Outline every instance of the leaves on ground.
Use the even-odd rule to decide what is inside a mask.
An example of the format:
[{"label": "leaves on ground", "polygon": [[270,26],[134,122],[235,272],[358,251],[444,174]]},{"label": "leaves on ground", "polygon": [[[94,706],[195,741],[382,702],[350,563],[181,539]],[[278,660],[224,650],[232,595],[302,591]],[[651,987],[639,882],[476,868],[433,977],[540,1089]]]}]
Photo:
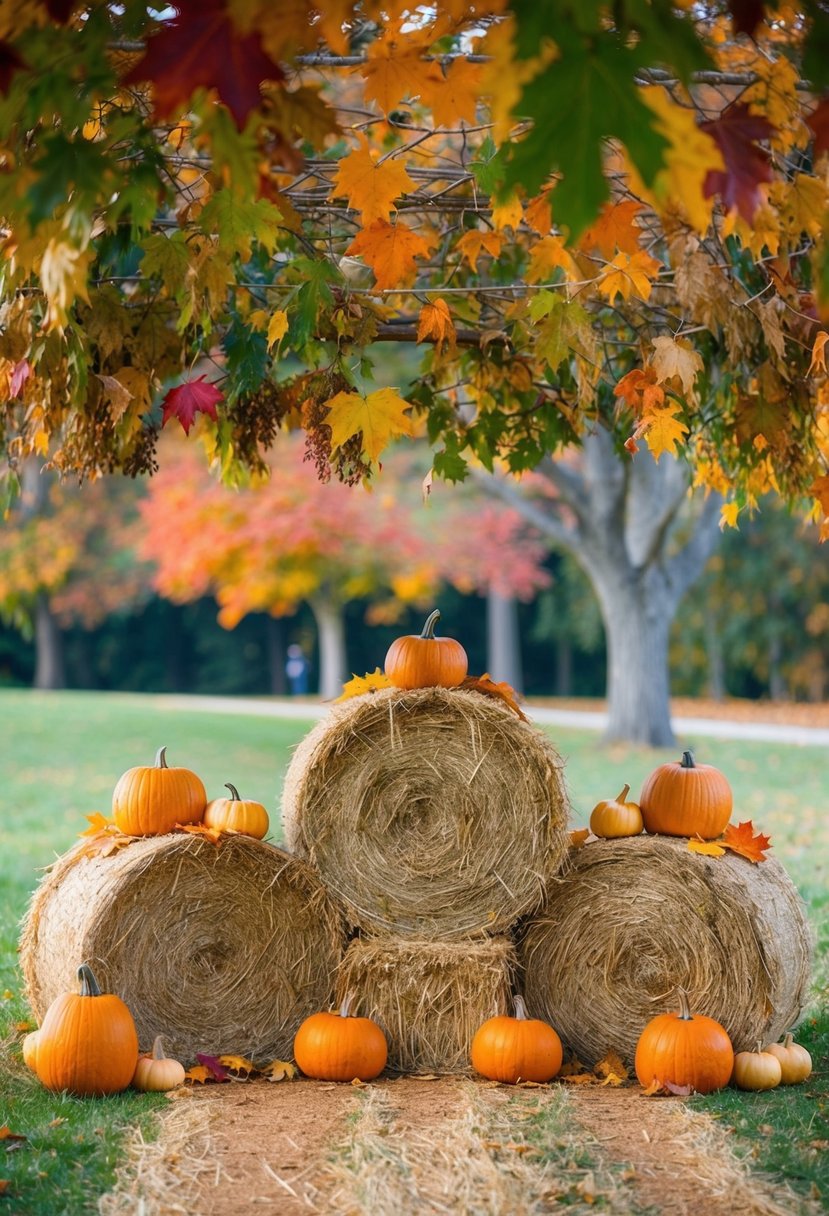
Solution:
[{"label": "leaves on ground", "polygon": [[501,700],[524,721],[530,721],[518,705],[516,691],[506,682],[494,682],[487,672],[480,677],[468,676],[459,687],[463,689],[478,692]]},{"label": "leaves on ground", "polygon": [[257,1078],[263,1078],[270,1082],[293,1080],[297,1074],[297,1068],[293,1063],[277,1059],[261,1064],[236,1054],[223,1054],[216,1056],[205,1053],[197,1053],[198,1063],[186,1071],[185,1078],[195,1084],[218,1083],[251,1080]]},{"label": "leaves on ground", "polygon": [[351,679],[343,685],[343,690],[340,696],[334,699],[333,703],[339,703],[361,695],[392,687],[391,681],[377,666],[374,671],[363,676],[353,675]]},{"label": "leaves on ground", "polygon": [[561,1067],[557,1077],[567,1084],[576,1085],[598,1084],[603,1086],[618,1087],[624,1086],[629,1081],[630,1073],[620,1056],[614,1049],[609,1049],[605,1056],[591,1068],[576,1058]]}]

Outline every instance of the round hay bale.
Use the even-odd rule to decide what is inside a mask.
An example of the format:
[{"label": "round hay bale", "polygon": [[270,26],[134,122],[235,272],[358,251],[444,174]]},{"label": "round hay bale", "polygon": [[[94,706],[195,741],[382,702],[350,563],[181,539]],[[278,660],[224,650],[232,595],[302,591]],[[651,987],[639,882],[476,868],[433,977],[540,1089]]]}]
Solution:
[{"label": "round hay bale", "polygon": [[137,840],[111,856],[85,856],[76,848],[57,861],[34,894],[22,931],[21,961],[28,997],[38,1023],[57,994],[75,988],[75,971],[81,960],[90,963],[103,989],[117,993],[131,1008],[142,1049],[147,1050],[160,1032],[170,1053],[185,1062],[193,1062],[197,1053],[236,1053],[257,1059],[290,1058],[295,1030],[309,1013],[328,1006],[333,996],[333,977],[344,947],[342,919],[310,865],[258,840],[240,835],[223,837],[218,845],[190,835],[173,834]]},{"label": "round hay bale", "polygon": [[287,847],[313,861],[331,890],[344,902],[355,926],[377,933],[424,938],[449,938],[505,931],[517,918],[541,905],[549,877],[557,872],[566,849],[567,800],[561,759],[546,737],[497,700],[472,691],[432,688],[411,691],[385,690],[338,705],[298,746],[287,771],[283,795],[283,822]]},{"label": "round hay bale", "polygon": [[692,1011],[713,1017],[727,1029],[737,1052],[774,1039],[797,1022],[806,999],[810,974],[811,936],[799,895],[780,863],[771,858],[757,865],[731,853],[713,859],[689,852],[686,839],[640,837],[592,842],[573,854],[571,867],[553,888],[543,912],[526,926],[520,950],[528,1008],[552,1024],[579,1059],[591,1065],[613,1048],[631,1062],[641,1030],[654,1015],[677,1007],[675,991],[678,985],[688,990]]},{"label": "round hay bale", "polygon": [[511,993],[516,960],[512,941],[503,937],[463,942],[438,942],[407,939],[358,937],[350,943],[337,975],[337,995],[341,1002],[348,993],[355,994],[354,1013],[372,1018],[383,1028],[388,1041],[390,1069],[410,1073],[463,1073],[472,1071],[469,1058],[472,1038],[484,1019],[511,1011]]}]

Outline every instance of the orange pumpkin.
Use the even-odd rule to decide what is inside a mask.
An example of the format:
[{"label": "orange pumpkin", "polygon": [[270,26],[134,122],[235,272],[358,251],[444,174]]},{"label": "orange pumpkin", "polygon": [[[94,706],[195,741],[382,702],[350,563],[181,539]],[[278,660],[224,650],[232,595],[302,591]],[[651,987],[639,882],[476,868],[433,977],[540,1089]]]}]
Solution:
[{"label": "orange pumpkin", "polygon": [[89,965],[83,963],[78,970],[80,993],[65,993],[57,997],[48,1009],[38,1033],[35,1071],[45,1087],[55,1091],[65,1090],[80,1096],[99,1096],[119,1092],[130,1084],[138,1062],[138,1040],[134,1021],[126,1004],[115,994],[102,994]]},{"label": "orange pumpkin", "polygon": [[241,799],[235,787],[227,782],[226,787],[230,792],[230,798],[220,798],[212,800],[205,809],[203,819],[205,826],[222,830],[230,830],[261,839],[265,836],[269,828],[269,818],[265,807],[260,803],[254,801]]},{"label": "orange pumpkin", "polygon": [[714,839],[722,834],[730,819],[733,802],[731,789],[725,776],[714,766],[696,763],[692,752],[684,751],[681,762],[669,762],[658,767],[644,782],[639,801],[645,828],[648,832],[680,836],[698,836],[706,840]]},{"label": "orange pumpkin", "polygon": [[476,1071],[491,1080],[513,1084],[519,1081],[547,1082],[558,1073],[562,1062],[562,1046],[559,1036],[553,1028],[541,1020],[527,1018],[523,997],[515,996],[515,1016],[495,1016],[484,1022],[474,1036],[471,1048],[471,1062]]},{"label": "orange pumpkin", "polygon": [[381,1028],[370,1018],[353,1016],[350,1012],[352,997],[348,995],[337,1012],[320,1012],[312,1015],[303,1022],[295,1037],[293,1049],[296,1063],[306,1076],[321,1080],[334,1081],[371,1080],[381,1073],[387,1061],[387,1041]]},{"label": "orange pumpkin", "polygon": [[164,1055],[161,1036],[156,1036],[151,1053],[140,1055],[132,1080],[132,1086],[142,1092],[167,1092],[183,1084],[185,1080],[185,1069],[180,1062]]},{"label": "orange pumpkin", "polygon": [[601,838],[619,838],[640,834],[643,829],[643,820],[640,808],[636,803],[626,801],[631,786],[626,784],[616,800],[603,800],[595,806],[590,816],[590,828],[594,835]]},{"label": "orange pumpkin", "polygon": [[384,666],[385,674],[394,686],[403,689],[412,689],[435,686],[446,687],[455,687],[461,684],[467,675],[468,661],[463,645],[453,639],[435,636],[434,630],[436,622],[440,619],[440,612],[436,609],[429,616],[420,635],[409,635],[396,639],[391,645],[386,655]]},{"label": "orange pumpkin", "polygon": [[782,1043],[769,1044],[765,1049],[766,1053],[774,1054],[781,1064],[781,1083],[785,1085],[802,1083],[812,1074],[812,1059],[807,1049],[793,1042],[793,1034],[787,1032]]},{"label": "orange pumpkin", "polygon": [[774,1088],[780,1084],[782,1076],[781,1062],[772,1052],[762,1050],[762,1042],[757,1042],[755,1050],[736,1053],[732,1076],[733,1083],[740,1089],[752,1091],[762,1091]]},{"label": "orange pumpkin", "polygon": [[123,774],[117,783],[113,795],[112,811],[118,828],[126,834],[136,836],[158,835],[170,832],[176,825],[200,822],[207,803],[206,791],[202,782],[196,774],[185,768],[169,768],[166,762],[166,747],[160,747],[153,767],[134,767]]},{"label": "orange pumpkin", "polygon": [[635,1071],[640,1083],[646,1088],[655,1082],[689,1087],[697,1093],[709,1093],[727,1085],[731,1077],[734,1063],[734,1053],[730,1039],[724,1028],[714,1019],[701,1015],[691,1015],[687,995],[683,989],[678,988],[680,1011],[659,1015],[648,1023],[640,1036],[635,1053]]}]

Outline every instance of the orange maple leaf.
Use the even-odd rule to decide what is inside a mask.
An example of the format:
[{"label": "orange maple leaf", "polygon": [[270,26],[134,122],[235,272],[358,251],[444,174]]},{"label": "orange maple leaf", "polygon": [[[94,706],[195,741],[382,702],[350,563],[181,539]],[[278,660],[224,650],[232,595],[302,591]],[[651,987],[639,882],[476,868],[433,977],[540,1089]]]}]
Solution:
[{"label": "orange maple leaf", "polygon": [[616,254],[612,261],[604,268],[605,272],[601,278],[597,280],[597,290],[612,303],[619,294],[625,302],[634,295],[643,300],[648,300],[652,289],[653,280],[663,265],[642,249],[631,254],[623,251]]},{"label": "orange maple leaf", "polygon": [[543,237],[530,248],[530,262],[525,274],[526,282],[534,284],[548,279],[555,268],[562,268],[567,280],[573,282],[579,281],[583,277],[580,270],[559,236],[551,234]]},{"label": "orange maple leaf", "polygon": [[418,97],[434,85],[435,63],[423,60],[423,54],[439,35],[432,26],[420,38],[410,33],[400,40],[398,31],[389,26],[383,35],[370,43],[367,52],[367,61],[359,67],[359,72],[365,80],[364,95],[367,100],[375,100],[387,115],[401,100]]},{"label": "orange maple leaf", "polygon": [[829,473],[816,479],[809,488],[808,492],[818,500],[825,515],[829,516]]},{"label": "orange maple leaf", "polygon": [[350,208],[361,212],[363,225],[367,226],[377,220],[388,220],[394,208],[395,200],[403,194],[414,190],[415,186],[402,161],[397,159],[386,159],[379,163],[370,150],[366,137],[360,135],[360,145],[340,161],[334,178],[330,197],[346,196]]},{"label": "orange maple leaf", "polygon": [[[595,1064],[593,1070],[596,1075],[606,1078],[610,1084],[617,1085],[622,1083],[629,1078],[630,1073],[616,1050],[610,1049],[602,1059]],[[609,1081],[612,1076],[615,1080]]]},{"label": "orange maple leaf", "polygon": [[392,687],[391,681],[377,666],[373,673],[367,673],[363,676],[353,675],[351,680],[347,681],[343,686],[343,690],[340,696],[334,699],[332,703],[339,703],[364,694],[374,692],[378,690]]},{"label": "orange maple leaf", "polygon": [[185,1071],[185,1079],[195,1083],[202,1084],[214,1079],[209,1069],[203,1065],[196,1065]]},{"label": "orange maple leaf", "polygon": [[472,271],[477,271],[477,260],[483,250],[491,254],[494,259],[500,255],[503,238],[499,232],[484,231],[479,229],[470,229],[457,242],[456,248],[466,259]]},{"label": "orange maple leaf", "polygon": [[433,70],[424,75],[421,85],[421,99],[432,111],[435,127],[457,127],[460,119],[474,124],[477,116],[477,104],[480,91],[481,66],[462,59],[456,59],[446,69],[444,74],[437,63],[431,64]]},{"label": "orange maple leaf", "polygon": [[637,413],[646,408],[656,408],[664,403],[664,389],[656,383],[657,372],[649,363],[643,368],[635,368],[620,379],[614,388],[614,396],[621,399]]},{"label": "orange maple leaf", "polygon": [[578,849],[584,846],[591,834],[589,827],[584,829],[572,830],[569,835],[571,848]]},{"label": "orange maple leaf", "polygon": [[368,227],[360,231],[346,250],[347,254],[361,256],[374,272],[378,291],[409,284],[416,272],[416,258],[428,255],[432,249],[428,241],[401,222],[391,224],[383,220],[376,220]]},{"label": "orange maple leaf", "polygon": [[433,339],[438,350],[443,346],[455,347],[456,332],[449,308],[444,299],[438,298],[424,305],[420,313],[417,334],[417,343]]},{"label": "orange maple leaf", "polygon": [[770,838],[759,832],[755,834],[753,823],[749,820],[736,826],[729,824],[720,842],[723,847],[739,854],[754,863],[758,863],[766,860],[765,852],[770,846]]},{"label": "orange maple leaf", "polygon": [[640,250],[639,241],[643,231],[634,222],[636,216],[642,209],[642,204],[632,200],[625,200],[615,203],[606,203],[594,224],[584,233],[579,241],[580,248],[587,251],[595,248],[607,260],[612,259],[616,251],[634,255]]},{"label": "orange maple leaf", "polygon": [[97,811],[85,817],[91,826],[80,833],[79,837],[94,837],[103,831],[107,831],[111,828],[117,829],[114,819],[106,817]]},{"label": "orange maple leaf", "polygon": [[811,361],[806,375],[810,375],[814,372],[827,373],[826,352],[826,346],[829,341],[829,333],[822,330],[817,334],[813,343]]},{"label": "orange maple leaf", "polygon": [[501,700],[524,721],[529,720],[523,712],[517,702],[515,690],[506,682],[494,682],[487,672],[479,677],[469,676],[461,683],[460,688],[481,693]]},{"label": "orange maple leaf", "polygon": [[194,824],[176,824],[173,829],[174,832],[179,832],[186,833],[206,839],[214,844],[218,844],[223,834],[234,834],[232,829],[222,829],[209,827],[202,823]]},{"label": "orange maple leaf", "polygon": [[552,227],[552,210],[550,200],[552,186],[528,201],[525,209],[524,218],[528,226],[534,231],[543,236],[549,234]]}]

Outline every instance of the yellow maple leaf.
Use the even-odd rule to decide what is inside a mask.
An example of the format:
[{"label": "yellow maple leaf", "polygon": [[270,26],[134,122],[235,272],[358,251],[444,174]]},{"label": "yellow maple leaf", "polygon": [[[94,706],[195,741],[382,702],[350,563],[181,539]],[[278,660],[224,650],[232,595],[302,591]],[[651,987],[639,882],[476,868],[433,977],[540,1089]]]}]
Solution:
[{"label": "yellow maple leaf", "polygon": [[550,234],[537,241],[530,249],[530,262],[525,274],[526,282],[534,284],[548,279],[554,269],[559,268],[563,270],[568,281],[575,282],[582,278],[581,272],[559,236]]},{"label": "yellow maple leaf", "polygon": [[705,841],[700,838],[690,838],[687,847],[691,852],[707,856],[718,857],[725,855],[725,849],[720,845],[713,841]]},{"label": "yellow maple leaf", "polygon": [[428,255],[431,249],[429,242],[402,223],[391,224],[382,220],[376,220],[367,228],[360,231],[346,250],[347,254],[361,256],[374,272],[378,291],[409,284],[416,272],[416,257]]},{"label": "yellow maple leaf", "polygon": [[782,54],[774,58],[756,54],[752,59],[752,74],[758,78],[742,95],[741,101],[747,103],[751,112],[765,116],[773,127],[768,137],[771,147],[786,153],[796,146],[804,146],[808,142],[809,132],[800,115],[801,104],[796,90],[801,78],[796,66]]},{"label": "yellow maple leaf", "polygon": [[367,52],[367,60],[358,70],[365,80],[364,94],[367,100],[375,100],[387,115],[401,100],[419,97],[424,89],[428,88],[435,71],[434,63],[423,60],[423,52],[435,40],[436,34],[432,29],[422,37],[410,36],[401,38],[398,31],[389,26],[383,35],[370,43]]},{"label": "yellow maple leaf", "polygon": [[506,227],[510,227],[517,231],[523,218],[523,208],[521,198],[514,193],[507,198],[493,204],[491,216],[491,220],[495,229],[500,231]]},{"label": "yellow maple leaf", "polygon": [[702,192],[708,171],[725,169],[721,152],[713,138],[698,127],[695,110],[676,104],[662,86],[649,86],[640,91],[641,100],[658,116],[653,128],[666,139],[669,145],[663,156],[664,166],[654,178],[652,190],[648,191],[635,171],[631,171],[631,181],[635,194],[653,201],[660,211],[672,206],[684,214],[698,233],[705,233],[710,223],[714,199],[706,199]]},{"label": "yellow maple leaf", "polygon": [[203,1084],[214,1077],[205,1065],[198,1064],[193,1066],[185,1072],[185,1079],[195,1083]]},{"label": "yellow maple leaf", "polygon": [[479,229],[470,229],[457,242],[456,248],[466,259],[473,272],[477,271],[477,261],[482,251],[486,250],[494,259],[500,255],[503,238],[499,232],[484,231]]},{"label": "yellow maple leaf", "polygon": [[607,266],[602,277],[596,280],[597,290],[612,303],[617,295],[621,295],[626,302],[634,294],[643,301],[649,298],[653,284],[653,279],[661,268],[661,263],[642,250],[631,255],[621,250]]},{"label": "yellow maple leaf", "polygon": [[442,72],[437,64],[432,64],[433,71],[424,76],[421,88],[421,99],[432,111],[435,127],[457,127],[460,119],[475,124],[481,81],[481,66],[464,59],[456,59]]},{"label": "yellow maple leaf", "polygon": [[432,339],[439,349],[442,345],[448,345],[454,347],[456,339],[456,331],[448,306],[443,298],[439,297],[424,305],[420,313],[417,334],[417,343]]},{"label": "yellow maple leaf", "polygon": [[87,286],[88,268],[91,255],[90,249],[85,251],[52,237],[44,250],[40,267],[40,283],[47,301],[47,311],[44,328],[62,331],[68,320],[68,312],[77,297],[89,305]]},{"label": "yellow maple leaf", "polygon": [[654,353],[650,361],[656,373],[657,383],[663,383],[676,376],[681,380],[683,391],[687,394],[692,393],[696,376],[704,367],[702,356],[685,340],[678,340],[670,335],[660,335],[653,340]]},{"label": "yellow maple leaf", "polygon": [[814,238],[819,236],[822,230],[822,222],[829,197],[829,187],[824,179],[807,173],[798,173],[790,180],[777,180],[769,186],[769,202],[773,204],[785,234],[792,240],[798,240],[803,232]]},{"label": "yellow maple leaf", "polygon": [[106,817],[99,812],[95,812],[85,817],[91,826],[78,835],[82,837],[91,837],[97,835],[101,832],[107,831],[111,828],[117,830],[114,819]]},{"label": "yellow maple leaf", "polygon": [[737,528],[737,519],[739,512],[739,505],[735,502],[724,503],[721,509],[719,524],[721,532],[726,527],[733,528]]},{"label": "yellow maple leaf", "polygon": [[646,410],[641,421],[634,432],[633,439],[644,437],[649,449],[657,461],[663,452],[668,452],[672,455],[676,455],[679,444],[683,443],[689,431],[688,427],[677,415],[677,407],[672,405],[662,407],[658,406]]},{"label": "yellow maple leaf", "polygon": [[393,436],[412,434],[412,421],[404,412],[411,408],[409,403],[399,395],[395,388],[382,388],[366,396],[356,392],[340,392],[325,403],[330,411],[324,421],[331,427],[333,448],[339,448],[355,435],[362,432],[362,449],[371,462],[376,462]]},{"label": "yellow maple leaf", "polygon": [[343,685],[343,690],[340,696],[334,699],[333,703],[343,702],[357,696],[392,687],[391,681],[377,666],[374,671],[363,676],[353,675],[351,679]]},{"label": "yellow maple leaf", "polygon": [[266,1065],[257,1069],[258,1072],[272,1082],[276,1082],[284,1080],[293,1080],[297,1075],[297,1069],[295,1065],[290,1062],[279,1060],[274,1060]]},{"label": "yellow maple leaf", "polygon": [[528,201],[525,208],[524,217],[526,223],[531,229],[541,235],[548,235],[552,227],[552,210],[550,200],[550,195],[552,191],[552,186]]},{"label": "yellow maple leaf", "polygon": [[369,146],[365,136],[360,136],[360,145],[340,161],[332,185],[330,197],[346,196],[350,208],[361,212],[364,228],[377,220],[388,220],[395,207],[394,203],[401,195],[415,189],[415,184],[409,175],[402,161],[398,159],[386,159],[379,162]]},{"label": "yellow maple leaf", "polygon": [[288,320],[287,313],[283,310],[276,310],[272,315],[269,321],[267,331],[267,343],[269,351],[276,343],[277,347],[288,330]]},{"label": "yellow maple leaf", "polygon": [[814,372],[823,373],[827,373],[826,350],[826,346],[829,341],[829,335],[826,331],[820,330],[816,336],[813,343],[811,361],[806,375],[810,375]]},{"label": "yellow maple leaf", "polygon": [[225,1054],[217,1057],[219,1064],[231,1071],[239,1075],[248,1076],[256,1070],[254,1063],[250,1060],[239,1055],[231,1054]]}]

